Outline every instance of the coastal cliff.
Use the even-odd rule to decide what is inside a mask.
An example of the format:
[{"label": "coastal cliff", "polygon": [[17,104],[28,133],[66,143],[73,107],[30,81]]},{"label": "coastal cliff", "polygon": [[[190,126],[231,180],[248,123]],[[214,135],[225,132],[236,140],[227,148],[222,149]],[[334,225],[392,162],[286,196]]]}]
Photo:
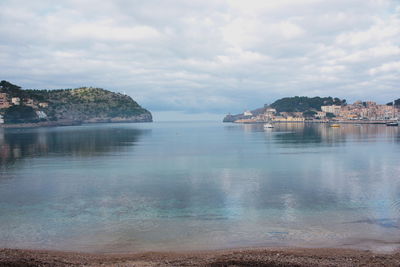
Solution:
[{"label": "coastal cliff", "polygon": [[244,113],[234,115],[230,114],[226,115],[223,119],[223,122],[234,122],[238,120],[245,119],[249,118],[254,115],[256,116],[264,113],[265,112],[265,108],[257,108],[259,109],[252,110],[250,111],[252,115],[251,116],[243,114]]},{"label": "coastal cliff", "polygon": [[6,81],[1,81],[0,86],[0,113],[4,125],[15,124],[37,123],[41,125],[53,125],[59,122],[65,125],[69,122],[76,125],[76,122],[88,123],[101,122],[152,122],[152,116],[150,112],[142,107],[129,96],[120,93],[116,93],[100,88],[85,87],[73,89],[41,90],[24,90],[17,86]]}]

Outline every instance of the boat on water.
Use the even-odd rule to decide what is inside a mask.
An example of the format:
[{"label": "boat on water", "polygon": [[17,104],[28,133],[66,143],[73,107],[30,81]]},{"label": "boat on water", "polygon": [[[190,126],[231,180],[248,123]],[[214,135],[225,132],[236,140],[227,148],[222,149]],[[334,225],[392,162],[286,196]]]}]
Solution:
[{"label": "boat on water", "polygon": [[274,128],[273,124],[269,123],[267,123],[264,125],[264,129],[273,128]]},{"label": "boat on water", "polygon": [[341,126],[338,124],[330,124],[330,127],[337,128]]},{"label": "boat on water", "polygon": [[388,122],[387,121],[386,126],[398,126],[398,122],[396,121],[392,121],[394,122]]}]

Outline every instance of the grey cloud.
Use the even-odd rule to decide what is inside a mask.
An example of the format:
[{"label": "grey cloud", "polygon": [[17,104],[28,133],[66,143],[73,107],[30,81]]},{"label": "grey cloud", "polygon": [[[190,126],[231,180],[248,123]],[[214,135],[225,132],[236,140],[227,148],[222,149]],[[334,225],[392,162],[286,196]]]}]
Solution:
[{"label": "grey cloud", "polygon": [[243,109],[257,107],[278,97],[297,95],[329,95],[342,97],[352,100],[367,98],[385,102],[398,97],[400,50],[400,4],[396,1],[346,1],[342,0],[328,1],[302,0],[263,1],[259,0],[243,1],[236,0],[226,1],[185,1],[181,0],[161,1],[93,1],[64,0],[60,1],[1,1],[0,6],[0,53],[1,79],[7,79],[26,88],[68,88],[85,85],[98,86],[127,93],[151,110],[176,110],[186,112],[237,112]]}]

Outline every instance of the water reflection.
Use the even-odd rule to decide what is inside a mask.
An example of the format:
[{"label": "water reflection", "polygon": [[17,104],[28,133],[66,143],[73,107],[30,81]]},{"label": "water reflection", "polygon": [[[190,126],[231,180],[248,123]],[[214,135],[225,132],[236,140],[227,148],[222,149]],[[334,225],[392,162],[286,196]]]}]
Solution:
[{"label": "water reflection", "polygon": [[13,246],[37,248],[38,244],[46,248],[75,249],[107,251],[127,251],[131,249],[187,249],[222,248],[227,246],[274,245],[300,245],[315,242],[330,245],[353,238],[367,238],[387,242],[397,241],[400,234],[400,206],[399,129],[373,125],[365,126],[344,125],[339,129],[317,124],[279,124],[265,132],[262,125],[212,124],[156,124],[126,128],[119,125],[32,130],[4,132],[0,137],[2,148],[6,146],[3,166],[18,162],[18,168],[4,168],[1,174],[13,176],[17,179],[0,179],[0,245],[9,244]]},{"label": "water reflection", "polygon": [[149,132],[149,130],[119,127],[81,126],[82,127],[59,128],[18,129],[0,129],[0,166],[10,165],[24,158],[45,156],[50,154],[79,157],[90,157],[113,151],[118,151],[134,145],[142,135]]},{"label": "water reflection", "polygon": [[[244,124],[239,126],[246,132],[265,132],[267,138],[272,134],[274,134],[274,139],[283,142],[281,143],[296,144],[319,143],[338,143],[345,142],[348,140],[354,141],[358,140],[365,141],[379,141],[379,138],[384,138],[396,142],[400,142],[400,132],[399,127],[388,127],[384,125],[379,125],[367,124],[363,125],[349,124],[343,124],[338,128],[331,128],[328,124],[300,123],[276,123],[272,129],[264,129],[262,124]],[[232,130],[236,128],[231,126],[229,127],[225,127],[226,130]]]}]

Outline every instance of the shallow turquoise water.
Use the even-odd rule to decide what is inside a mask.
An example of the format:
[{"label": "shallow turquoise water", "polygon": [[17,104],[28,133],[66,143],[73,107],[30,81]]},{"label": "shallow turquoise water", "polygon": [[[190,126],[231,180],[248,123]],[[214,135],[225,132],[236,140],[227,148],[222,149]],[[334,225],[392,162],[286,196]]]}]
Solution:
[{"label": "shallow turquoise water", "polygon": [[116,251],[209,249],[254,246],[328,246],[370,248],[381,250],[389,250],[400,247],[400,128],[375,125],[345,125],[340,128],[330,128],[325,125],[281,124],[272,129],[264,130],[262,125],[246,125],[197,122],[192,123],[106,124],[65,127],[30,129],[0,129],[0,247],[36,248],[112,252]]}]

